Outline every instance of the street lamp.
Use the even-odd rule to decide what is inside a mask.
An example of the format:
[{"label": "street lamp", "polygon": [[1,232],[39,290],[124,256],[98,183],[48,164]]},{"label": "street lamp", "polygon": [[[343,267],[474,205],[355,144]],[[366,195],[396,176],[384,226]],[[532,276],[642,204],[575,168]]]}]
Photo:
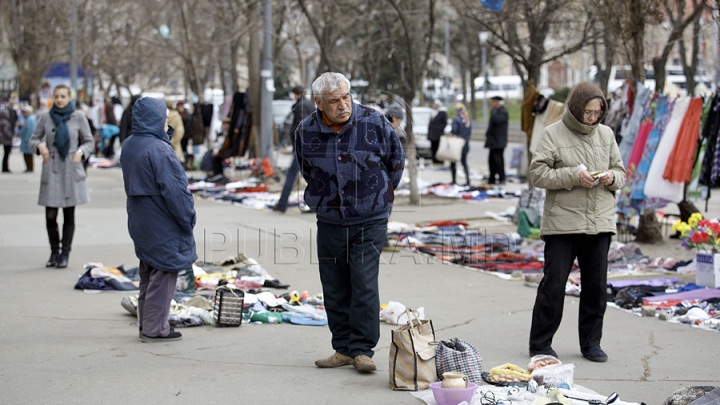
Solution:
[{"label": "street lamp", "polygon": [[479,32],[479,38],[482,49],[482,69],[484,80],[483,91],[484,89],[483,102],[483,121],[487,122],[488,118],[487,101],[488,80],[486,64],[487,64],[487,58],[486,54],[487,42],[489,36],[489,32]]}]

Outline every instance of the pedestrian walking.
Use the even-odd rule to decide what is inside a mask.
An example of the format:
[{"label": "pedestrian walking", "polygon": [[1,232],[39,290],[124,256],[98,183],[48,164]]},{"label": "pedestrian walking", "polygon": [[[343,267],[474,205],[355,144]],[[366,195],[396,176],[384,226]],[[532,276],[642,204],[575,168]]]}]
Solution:
[{"label": "pedestrian walking", "polygon": [[[62,84],[55,87],[53,91],[53,105],[49,112],[39,116],[34,132],[29,141],[30,151],[42,155],[43,159],[38,205],[45,206],[47,232],[51,248],[51,255],[45,267],[66,268],[68,264],[75,228],[75,207],[90,202],[86,179],[86,172],[82,164],[83,158],[89,157],[94,149],[94,142],[87,119],[83,112],[75,109],[68,86]],[[63,223],[62,242],[60,238],[57,217],[59,208],[63,209]]]},{"label": "pedestrian walking", "polygon": [[10,121],[10,114],[8,109],[4,109],[0,111],[0,143],[2,143],[4,150],[2,165],[2,173],[11,173],[9,166],[9,159],[12,149],[13,132],[12,127]]},{"label": "pedestrian walking", "polygon": [[295,152],[302,174],[308,185],[305,191],[305,202],[317,216],[317,255],[319,259],[319,269],[332,340],[333,356],[315,361],[316,367],[327,368],[352,364],[359,372],[370,372],[377,369],[371,358],[380,335],[378,314],[380,305],[378,286],[379,260],[386,234],[388,217],[394,198],[394,190],[401,180],[405,157],[401,144],[390,124],[380,112],[353,102],[350,93],[350,82],[343,74],[328,72],[317,78],[311,88],[318,109],[301,122],[295,133]]},{"label": "pedestrian walking", "polygon": [[182,339],[181,333],[171,330],[168,321],[170,304],[175,290],[178,272],[190,268],[197,258],[193,230],[196,220],[193,197],[187,188],[188,181],[181,164],[175,153],[170,140],[173,130],[168,124],[167,108],[165,103],[159,99],[144,97],[136,101],[132,116],[132,135],[124,141],[121,159],[125,191],[127,196],[128,230],[134,243],[136,255],[140,261],[140,289],[138,304],[139,336],[143,342],[164,342]]},{"label": "pedestrian walking", "polygon": [[[466,107],[461,103],[457,103],[455,107],[455,112],[456,114],[452,121],[451,133],[456,136],[458,136],[465,140],[465,143],[462,152],[461,159],[461,163],[463,166],[466,178],[466,185],[470,186],[470,180],[469,169],[467,161],[467,156],[469,152],[469,142],[472,130],[472,124],[467,112]],[[450,166],[452,177],[452,184],[456,184],[456,163],[452,162]]]},{"label": "pedestrian walking", "polygon": [[[297,86],[291,89],[296,100],[292,107],[293,119],[290,133],[293,138],[296,130],[302,120],[315,110],[315,105],[305,97],[305,89],[301,86]],[[299,165],[293,152],[291,164],[286,174],[284,185],[280,198],[273,208],[274,211],[285,212],[287,208],[289,197],[295,183],[299,169]],[[293,141],[290,145],[294,145]]]},{"label": "pedestrian walking", "polygon": [[444,133],[448,118],[446,106],[440,100],[435,99],[432,105],[434,112],[433,117],[429,123],[428,134],[428,139],[431,143],[432,162],[435,164],[443,164],[443,161],[438,160],[435,156],[439,146],[440,138]]},{"label": "pedestrian walking", "polygon": [[485,148],[489,148],[489,184],[505,184],[506,180],[504,158],[504,150],[507,145],[508,131],[508,122],[509,118],[507,109],[503,106],[503,97],[496,96],[491,98],[491,112],[486,137]]},{"label": "pedestrian walking", "polygon": [[616,233],[615,217],[616,203],[613,193],[625,185],[625,170],[612,129],[600,123],[608,109],[603,93],[596,85],[585,82],[575,86],[569,95],[566,108],[561,120],[547,127],[530,165],[529,174],[533,185],[547,190],[540,234],[545,242],[544,276],[539,285],[532,315],[529,348],[531,356],[541,354],[557,355],[551,346],[553,337],[562,320],[566,281],[576,259],[580,268],[582,282],[578,327],[580,346],[583,356],[592,361],[603,362],[609,357],[600,347],[604,314],[606,309],[608,253],[612,235]]},{"label": "pedestrian walking", "polygon": [[20,134],[21,140],[20,149],[23,154],[26,167],[25,172],[33,172],[34,168],[33,155],[29,145],[29,141],[36,127],[36,119],[33,107],[29,105],[27,105],[22,108],[22,113],[24,117],[24,122],[22,126]]}]

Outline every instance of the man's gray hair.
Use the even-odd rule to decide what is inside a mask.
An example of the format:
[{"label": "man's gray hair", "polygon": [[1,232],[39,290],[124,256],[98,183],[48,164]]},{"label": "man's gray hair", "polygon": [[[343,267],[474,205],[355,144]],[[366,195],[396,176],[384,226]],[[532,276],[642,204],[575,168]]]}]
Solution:
[{"label": "man's gray hair", "polygon": [[349,92],[351,86],[350,82],[342,73],[331,72],[327,72],[318,77],[313,83],[312,86],[313,96],[322,101],[322,94],[325,92],[331,92],[336,90],[341,87],[343,82],[347,84]]}]

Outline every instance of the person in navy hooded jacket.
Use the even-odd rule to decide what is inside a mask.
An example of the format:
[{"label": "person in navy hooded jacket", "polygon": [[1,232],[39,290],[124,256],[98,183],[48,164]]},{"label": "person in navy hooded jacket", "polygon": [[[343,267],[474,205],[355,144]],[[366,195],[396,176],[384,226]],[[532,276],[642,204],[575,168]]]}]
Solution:
[{"label": "person in navy hooded jacket", "polygon": [[193,230],[196,220],[193,198],[187,187],[188,182],[182,166],[177,158],[170,140],[174,131],[167,123],[168,110],[165,103],[159,99],[144,97],[136,101],[132,116],[132,135],[124,141],[121,162],[127,199],[128,229],[135,246],[135,252],[140,261],[140,292],[138,302],[138,315],[141,340],[145,342],[179,340],[182,334],[172,330],[168,324],[169,308],[175,289],[178,271],[189,269],[197,258]]},{"label": "person in navy hooded jacket", "polygon": [[404,167],[404,151],[389,121],[378,111],[352,102],[349,80],[341,74],[329,72],[317,78],[311,88],[318,109],[304,119],[295,132],[295,152],[303,177],[308,183],[303,200],[317,216],[317,252],[321,280],[334,354],[326,359],[316,360],[315,365],[324,369],[352,364],[359,372],[370,372],[376,369],[372,356],[380,334],[378,313],[380,309],[378,288],[379,258],[386,236],[388,216],[394,199],[394,190],[399,185]]}]

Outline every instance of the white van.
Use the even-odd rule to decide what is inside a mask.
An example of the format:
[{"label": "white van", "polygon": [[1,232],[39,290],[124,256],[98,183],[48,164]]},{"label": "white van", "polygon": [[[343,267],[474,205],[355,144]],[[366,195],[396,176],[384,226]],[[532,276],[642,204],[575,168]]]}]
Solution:
[{"label": "white van", "polygon": [[[516,75],[511,75],[509,76],[488,76],[488,82],[487,95],[488,99],[497,96],[503,97],[505,99],[518,100],[523,98],[523,90],[521,77]],[[482,100],[485,96],[485,77],[477,77],[474,81],[475,99]]]}]

